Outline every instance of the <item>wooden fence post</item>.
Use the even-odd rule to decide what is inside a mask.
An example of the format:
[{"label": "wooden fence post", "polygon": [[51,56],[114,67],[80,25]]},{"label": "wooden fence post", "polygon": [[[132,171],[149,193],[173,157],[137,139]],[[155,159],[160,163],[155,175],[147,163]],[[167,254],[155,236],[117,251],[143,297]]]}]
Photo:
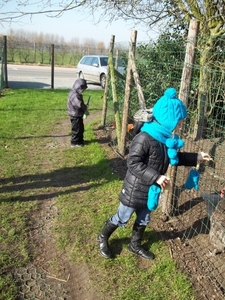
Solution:
[{"label": "wooden fence post", "polygon": [[[104,91],[103,102],[102,116],[101,123],[101,127],[103,127],[105,126],[107,110],[107,101],[109,88],[110,76],[110,70],[109,65],[108,63],[107,71],[106,82]],[[109,53],[112,52],[113,52],[115,36],[113,35],[112,35],[110,40]]]},{"label": "wooden fence post", "polygon": [[137,32],[138,31],[134,30],[131,33],[130,39],[129,52],[128,61],[126,78],[125,93],[124,103],[123,114],[122,124],[121,141],[121,149],[119,149],[120,154],[123,156],[125,155],[126,143],[127,123],[129,107],[129,101],[131,89],[132,72],[132,68],[131,53],[135,53],[136,46]]},{"label": "wooden fence post", "polygon": [[141,108],[144,109],[146,108],[145,100],[144,97],[140,81],[138,72],[136,66],[135,59],[133,51],[131,54],[131,58],[132,70],[135,83],[137,88],[138,96],[139,103]]},{"label": "wooden fence post", "polygon": [[[199,21],[195,20],[191,20],[189,26],[188,39],[186,47],[186,51],[184,65],[182,75],[180,88],[178,97],[183,101],[186,106],[188,103],[188,96],[190,88],[191,83],[192,71],[194,62],[195,54],[195,50],[197,42],[198,29],[199,25]],[[162,213],[167,216],[173,215],[174,209],[177,205],[177,199],[176,199],[181,192],[176,185],[177,167],[170,165],[167,172],[167,175],[170,179],[170,183],[171,189],[165,190],[162,194]],[[183,130],[181,129],[181,135]]]},{"label": "wooden fence post", "polygon": [[121,145],[121,122],[119,110],[119,105],[117,97],[116,84],[116,78],[115,73],[113,56],[114,44],[114,37],[113,35],[112,47],[110,47],[110,49],[108,59],[108,63],[110,72],[110,76],[112,91],[113,103],[115,120],[116,128],[116,132],[118,148],[120,149],[121,148],[120,143]]},{"label": "wooden fence post", "polygon": [[130,42],[129,55],[127,71],[126,83],[125,92],[124,106],[123,115],[122,126],[121,141],[121,145],[120,152],[123,156],[125,155],[126,143],[127,121],[128,117],[129,105],[129,101],[131,86],[131,78],[133,73],[134,80],[137,88],[137,90],[139,103],[141,108],[145,109],[146,107],[145,101],[141,86],[138,72],[136,66],[135,60],[136,44],[137,36],[137,32],[138,31],[134,30],[131,33]]},{"label": "wooden fence post", "polygon": [[179,98],[183,101],[186,106],[188,105],[188,95],[190,90],[192,74],[193,66],[195,58],[195,51],[197,42],[197,38],[199,26],[199,21],[197,20],[191,20],[190,22],[188,35],[188,39],[186,47],[186,51],[184,65],[182,73],[181,83],[179,93]]}]

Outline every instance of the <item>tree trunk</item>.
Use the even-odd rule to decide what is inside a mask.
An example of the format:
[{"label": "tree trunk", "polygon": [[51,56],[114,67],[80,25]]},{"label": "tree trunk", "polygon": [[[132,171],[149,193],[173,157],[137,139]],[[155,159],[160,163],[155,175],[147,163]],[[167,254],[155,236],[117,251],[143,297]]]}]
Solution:
[{"label": "tree trunk", "polygon": [[208,92],[209,94],[208,87],[210,86],[209,82],[210,78],[209,70],[208,66],[210,61],[210,57],[213,50],[213,40],[209,38],[208,44],[207,42],[208,47],[199,52],[201,53],[200,60],[200,75],[199,80],[198,95],[198,99],[197,110],[198,114],[196,120],[196,122],[194,128],[194,139],[197,140],[202,139],[200,138],[205,138],[206,134],[207,122],[207,116],[208,96]]}]

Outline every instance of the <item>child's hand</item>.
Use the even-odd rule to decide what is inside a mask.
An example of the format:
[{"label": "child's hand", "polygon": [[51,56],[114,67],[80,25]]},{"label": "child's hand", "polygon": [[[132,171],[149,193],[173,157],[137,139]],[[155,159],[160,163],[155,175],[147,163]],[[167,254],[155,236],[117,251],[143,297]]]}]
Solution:
[{"label": "child's hand", "polygon": [[170,180],[169,178],[163,175],[160,175],[156,181],[157,184],[160,185],[161,188],[167,188],[165,187],[169,184]]},{"label": "child's hand", "polygon": [[212,161],[213,160],[209,154],[207,153],[201,152],[199,153],[198,154],[198,158],[197,156],[198,161]]},{"label": "child's hand", "polygon": [[222,188],[220,193],[220,197],[223,198],[225,195],[225,188]]}]

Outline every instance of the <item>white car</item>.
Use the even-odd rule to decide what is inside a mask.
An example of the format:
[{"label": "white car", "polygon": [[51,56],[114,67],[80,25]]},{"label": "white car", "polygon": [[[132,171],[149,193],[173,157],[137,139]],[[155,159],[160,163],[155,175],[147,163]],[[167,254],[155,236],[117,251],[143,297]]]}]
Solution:
[{"label": "white car", "polygon": [[[76,72],[78,78],[82,78],[88,81],[94,82],[95,83],[99,83],[104,90],[105,86],[106,80],[108,61],[108,56],[102,55],[87,55],[82,57],[77,66]],[[124,74],[125,70],[123,66],[122,67],[121,62],[122,61],[118,60],[119,61],[117,69],[119,73]]]}]

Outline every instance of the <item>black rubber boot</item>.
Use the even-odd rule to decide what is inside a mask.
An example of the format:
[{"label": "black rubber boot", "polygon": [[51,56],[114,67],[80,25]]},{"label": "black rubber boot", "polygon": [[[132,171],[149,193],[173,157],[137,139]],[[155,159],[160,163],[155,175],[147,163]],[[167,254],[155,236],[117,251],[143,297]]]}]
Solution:
[{"label": "black rubber boot", "polygon": [[118,227],[118,226],[113,224],[108,220],[107,220],[102,230],[98,236],[97,235],[97,240],[99,243],[99,250],[102,256],[103,256],[106,258],[112,258],[112,254],[110,248],[109,250],[108,240],[111,235]]},{"label": "black rubber boot", "polygon": [[146,226],[140,225],[139,226],[136,222],[133,227],[133,230],[130,244],[128,249],[133,253],[134,253],[142,257],[142,258],[151,260],[155,258],[154,254],[151,252],[144,249],[143,248],[141,245],[142,238],[145,230]]}]

